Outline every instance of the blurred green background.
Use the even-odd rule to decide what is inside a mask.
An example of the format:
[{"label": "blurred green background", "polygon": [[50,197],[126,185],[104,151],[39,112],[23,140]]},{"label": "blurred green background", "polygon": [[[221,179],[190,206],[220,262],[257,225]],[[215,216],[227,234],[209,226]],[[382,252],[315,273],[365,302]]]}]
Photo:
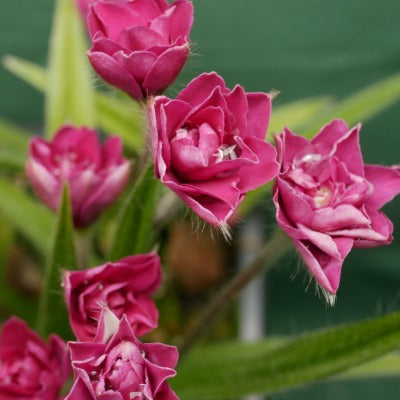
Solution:
[{"label": "blurred green background", "polygon": [[[201,72],[215,70],[225,78],[229,86],[239,83],[249,91],[268,91],[274,88],[282,92],[274,104],[282,104],[292,100],[327,94],[342,98],[363,87],[400,71],[400,2],[396,0],[385,0],[379,3],[371,0],[277,0],[194,0],[196,17],[192,37],[194,53],[171,92],[175,93],[188,81]],[[390,247],[358,251],[354,251],[345,263],[337,304],[333,309],[328,308],[322,299],[317,299],[313,286],[306,292],[305,274],[301,272],[291,280],[299,261],[288,259],[282,268],[271,273],[268,279],[267,320],[267,332],[273,334],[288,334],[343,322],[360,319],[398,309],[400,305],[400,242],[398,238]],[[0,4],[0,55],[11,54],[45,65],[48,41],[53,0],[3,0]],[[268,397],[276,400],[331,399],[376,399],[378,394],[387,400],[398,399],[400,380],[396,378],[387,378],[368,382],[324,383],[286,393]],[[370,163],[400,164],[400,105],[396,105],[363,125],[361,140],[365,160]],[[43,97],[1,67],[0,116],[40,132],[43,112]],[[384,209],[396,224],[395,235],[400,236],[400,198]]]}]

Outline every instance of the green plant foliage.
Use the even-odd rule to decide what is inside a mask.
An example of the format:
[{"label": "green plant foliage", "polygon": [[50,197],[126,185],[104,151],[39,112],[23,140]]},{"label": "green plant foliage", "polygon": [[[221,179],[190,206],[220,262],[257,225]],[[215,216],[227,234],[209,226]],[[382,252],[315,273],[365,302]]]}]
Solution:
[{"label": "green plant foliage", "polygon": [[[270,393],[291,388],[334,375],[390,352],[399,347],[400,339],[400,311],[389,315],[305,335],[277,348],[264,343],[247,345],[243,344],[232,346],[229,353],[222,347],[222,355],[219,354],[218,347],[214,346],[213,355],[208,351],[199,350],[184,360],[180,366],[177,377],[172,381],[173,388],[181,398],[197,400],[228,399],[255,393]],[[203,354],[209,354],[208,359]]]},{"label": "green plant foliage", "polygon": [[23,170],[26,160],[27,150],[29,137],[29,133],[26,132],[12,124],[3,120],[0,120],[0,167],[19,171]]},{"label": "green plant foliage", "polygon": [[[143,117],[141,109],[130,99],[123,99],[111,96],[101,92],[95,92],[95,101],[97,125],[107,133],[119,135],[123,140],[125,145],[132,150],[139,152],[143,145],[141,134],[143,123]],[[44,92],[46,85],[46,69],[28,61],[10,55],[3,58],[3,64],[8,70],[38,90]]]},{"label": "green plant foliage", "polygon": [[399,101],[400,97],[400,74],[396,74],[373,84],[354,93],[343,100],[328,108],[307,126],[301,132],[307,137],[312,137],[320,130],[322,125],[335,118],[343,118],[350,126],[360,122],[364,122],[378,114]]},{"label": "green plant foliage", "polygon": [[8,278],[8,272],[7,268],[10,261],[11,252],[14,246],[15,240],[15,233],[10,223],[0,214],[0,300],[2,307],[9,312],[22,318],[31,323],[35,312],[35,302],[29,301],[26,297],[19,293],[10,286]]},{"label": "green plant foliage", "polygon": [[51,332],[57,333],[67,338],[70,331],[68,320],[68,312],[63,298],[61,282],[63,269],[75,269],[77,264],[74,243],[74,235],[68,186],[64,186],[61,202],[55,227],[53,236],[51,253],[47,261],[39,304],[36,328],[45,338]]},{"label": "green plant foliage", "polygon": [[36,202],[21,189],[4,178],[0,176],[0,211],[9,222],[34,245],[39,252],[43,255],[47,255],[50,239],[50,234],[53,224],[54,217],[50,211],[41,204]]},{"label": "green plant foliage", "polygon": [[126,198],[125,203],[121,206],[119,214],[117,219],[117,223],[108,257],[109,260],[114,261],[120,258],[134,254],[147,252],[151,250],[152,244],[152,235],[154,215],[157,194],[158,182],[154,176],[153,167],[149,166],[146,170]]},{"label": "green plant foliage", "polygon": [[[301,129],[309,121],[316,118],[319,115],[327,110],[328,108],[333,106],[334,102],[331,97],[324,96],[315,98],[305,99],[284,103],[280,105],[273,104],[271,118],[268,131],[270,132],[268,139],[272,141],[273,139],[271,134],[277,134],[283,131],[284,127],[289,127],[294,130]],[[279,100],[279,95],[276,101],[277,103]]]},{"label": "green plant foliage", "polygon": [[46,109],[45,113],[46,135],[50,138],[64,123],[71,123],[78,126],[83,125],[94,127],[95,121],[94,100],[91,85],[91,76],[89,66],[85,56],[86,51],[85,36],[81,19],[73,1],[69,0],[56,0],[49,52],[49,66],[46,93]]}]

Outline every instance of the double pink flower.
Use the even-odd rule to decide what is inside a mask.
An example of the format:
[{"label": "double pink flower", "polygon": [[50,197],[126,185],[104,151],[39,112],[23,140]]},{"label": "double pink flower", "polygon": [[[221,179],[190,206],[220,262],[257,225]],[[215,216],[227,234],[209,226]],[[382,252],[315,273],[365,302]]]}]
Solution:
[{"label": "double pink flower", "polygon": [[125,314],[128,321],[136,335],[140,336],[156,328],[158,320],[158,311],[151,297],[160,285],[161,277],[161,269],[159,257],[153,253],[140,255],[130,256],[113,263],[110,262],[100,266],[83,271],[67,271],[64,275],[63,283],[66,302],[68,308],[71,327],[79,341],[92,341],[95,335],[101,312],[107,306],[119,319]]},{"label": "double pink flower", "polygon": [[244,89],[238,85],[232,90],[227,88],[223,79],[215,73],[207,73],[196,78],[173,100],[163,96],[157,97],[151,103],[149,109],[154,160],[156,176],[167,186],[175,192],[202,218],[214,226],[225,228],[247,192],[260,186],[274,178],[278,171],[275,148],[265,141],[271,110],[271,97],[263,93],[245,93]]},{"label": "double pink flower", "polygon": [[60,399],[60,392],[71,371],[69,352],[65,342],[56,335],[51,335],[48,344],[46,343],[20,319],[13,317],[4,323],[0,336],[0,400],[6,400],[29,399],[56,400]]},{"label": "double pink flower", "polygon": [[56,211],[59,205],[63,184],[68,182],[70,189],[73,218],[76,227],[84,227],[93,222],[103,210],[117,199],[127,184],[131,170],[130,163],[122,156],[122,141],[117,137],[110,137],[101,147],[97,134],[94,130],[85,127],[77,128],[67,125],[60,129],[52,140],[48,142],[38,137],[31,140],[28,160],[26,164],[26,173],[38,197],[51,209]]},{"label": "double pink flower", "polygon": [[303,137],[294,134],[288,129],[276,137],[278,152],[281,166],[274,190],[274,200],[277,210],[277,220],[281,227],[293,240],[296,247],[319,285],[330,294],[334,295],[338,289],[343,261],[353,247],[370,247],[388,244],[392,241],[393,224],[379,209],[400,192],[400,175],[398,169],[375,165],[364,165],[359,143],[360,124],[351,130],[342,120],[334,120],[323,128],[316,137],[309,141]]},{"label": "double pink flower", "polygon": [[89,31],[93,45],[88,54],[90,62],[96,71],[104,80],[129,94],[133,98],[140,101],[151,95],[160,93],[172,83],[181,70],[187,59],[189,51],[189,36],[193,20],[193,6],[191,2],[186,0],[175,0],[171,5],[165,0],[99,1],[92,2],[87,17]]},{"label": "double pink flower", "polygon": [[159,343],[139,343],[125,315],[120,320],[108,310],[103,311],[96,336],[93,342],[69,342],[71,353],[72,363],[74,374],[74,385],[65,400],[94,400],[99,399],[132,400],[136,399],[163,400],[179,400],[168,384],[167,379],[173,377],[176,373],[174,369],[177,363],[178,355],[176,348]]}]

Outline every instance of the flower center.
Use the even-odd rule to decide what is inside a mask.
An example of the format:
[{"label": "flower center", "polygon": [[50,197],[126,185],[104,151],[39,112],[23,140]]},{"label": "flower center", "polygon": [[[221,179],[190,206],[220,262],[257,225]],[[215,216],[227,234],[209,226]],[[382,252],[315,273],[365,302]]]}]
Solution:
[{"label": "flower center", "polygon": [[332,193],[330,189],[328,187],[324,186],[317,190],[314,196],[314,203],[317,208],[319,208],[325,206],[329,203]]},{"label": "flower center", "polygon": [[212,155],[217,158],[214,162],[219,163],[226,160],[232,160],[237,159],[237,155],[235,152],[236,145],[229,146],[225,145],[223,145],[218,148],[217,152]]},{"label": "flower center", "polygon": [[54,163],[55,163],[57,167],[54,171],[55,175],[59,176],[68,177],[72,169],[74,169],[76,162],[77,158],[77,154],[74,152],[69,152],[65,154],[56,154],[54,157]]},{"label": "flower center", "polygon": [[309,165],[315,162],[316,162],[320,161],[322,157],[321,154],[315,153],[308,153],[301,157],[302,158],[295,157],[293,163],[293,169],[306,165]]}]

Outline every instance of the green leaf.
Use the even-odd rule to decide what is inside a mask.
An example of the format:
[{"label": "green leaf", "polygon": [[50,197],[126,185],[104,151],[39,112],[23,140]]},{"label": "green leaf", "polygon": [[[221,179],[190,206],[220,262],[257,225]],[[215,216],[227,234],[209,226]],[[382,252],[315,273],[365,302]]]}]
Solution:
[{"label": "green leaf", "polygon": [[[95,101],[97,125],[110,134],[118,134],[123,140],[125,145],[134,151],[139,152],[143,146],[143,140],[141,134],[143,126],[143,117],[142,112],[132,100],[112,97],[100,92],[95,92]],[[3,64],[8,70],[40,91],[44,91],[46,86],[46,71],[44,68],[32,63],[13,56],[7,55],[3,60]]]},{"label": "green leaf", "polygon": [[11,55],[7,55],[3,57],[3,64],[5,68],[18,77],[24,81],[28,83],[33,87],[38,90],[44,92],[46,88],[46,72],[44,68],[36,64]]},{"label": "green leaf", "polygon": [[[257,351],[255,345],[238,344],[237,349],[231,348],[230,357],[227,352],[220,358],[218,352],[218,347],[214,347],[214,358],[203,362],[201,357],[208,352],[200,350],[184,360],[180,366],[177,377],[171,383],[174,389],[181,398],[197,400],[229,399],[257,393],[270,393],[291,388],[334,375],[390,352],[399,347],[400,339],[400,312],[381,317],[305,335],[275,349],[260,343]],[[253,346],[249,352],[246,351],[246,346]]]},{"label": "green leaf", "polygon": [[0,120],[0,166],[6,168],[10,168],[14,170],[23,170],[26,161],[29,136],[29,134],[16,126],[3,120]]},{"label": "green leaf", "polygon": [[91,76],[88,62],[85,54],[87,50],[82,22],[74,1],[68,0],[56,0],[55,11],[50,39],[49,60],[49,67],[46,94],[46,113],[45,117],[47,137],[51,137],[62,125],[68,122],[78,126],[84,125],[94,127],[95,121],[94,100],[91,85]]},{"label": "green leaf", "polygon": [[151,165],[143,174],[126,198],[124,204],[121,208],[117,219],[117,223],[109,253],[108,260],[117,260],[123,257],[134,254],[147,252],[151,250],[152,244],[152,236],[154,215],[158,182],[154,176],[153,168]]},{"label": "green leaf", "polygon": [[143,117],[140,108],[131,100],[127,101],[119,98],[111,98],[101,93],[97,93],[95,99],[99,126],[107,132],[120,136],[126,146],[138,152],[143,146],[142,130],[143,126]]},{"label": "green leaf", "polygon": [[47,255],[49,240],[54,218],[51,212],[41,204],[36,202],[18,187],[4,178],[0,176],[0,210],[6,219],[35,246],[43,255]]},{"label": "green leaf", "polygon": [[63,337],[71,336],[68,320],[68,312],[63,297],[61,281],[63,269],[75,269],[77,264],[74,243],[74,234],[68,186],[66,184],[64,187],[53,238],[52,243],[52,249],[46,266],[39,305],[36,328],[45,338],[50,333],[54,332],[59,334]]},{"label": "green leaf", "polygon": [[303,131],[304,136],[311,137],[315,135],[321,128],[325,124],[336,118],[343,118],[350,126],[360,122],[364,122],[373,117],[400,100],[400,73],[389,77],[359,91],[351,95],[319,115],[317,119],[313,120]]},{"label": "green leaf", "polygon": [[296,131],[306,124],[311,120],[316,118],[320,113],[324,111],[329,107],[331,107],[334,103],[332,98],[327,96],[306,99],[285,103],[278,105],[273,104],[271,119],[269,126],[269,133],[281,133],[286,126]]},{"label": "green leaf", "polygon": [[29,322],[32,322],[32,318],[35,311],[35,302],[30,301],[21,293],[17,292],[17,290],[10,285],[8,278],[8,268],[10,261],[11,252],[14,246],[15,235],[14,230],[9,222],[0,214],[0,298],[1,308],[6,310],[11,314],[18,316]]}]

